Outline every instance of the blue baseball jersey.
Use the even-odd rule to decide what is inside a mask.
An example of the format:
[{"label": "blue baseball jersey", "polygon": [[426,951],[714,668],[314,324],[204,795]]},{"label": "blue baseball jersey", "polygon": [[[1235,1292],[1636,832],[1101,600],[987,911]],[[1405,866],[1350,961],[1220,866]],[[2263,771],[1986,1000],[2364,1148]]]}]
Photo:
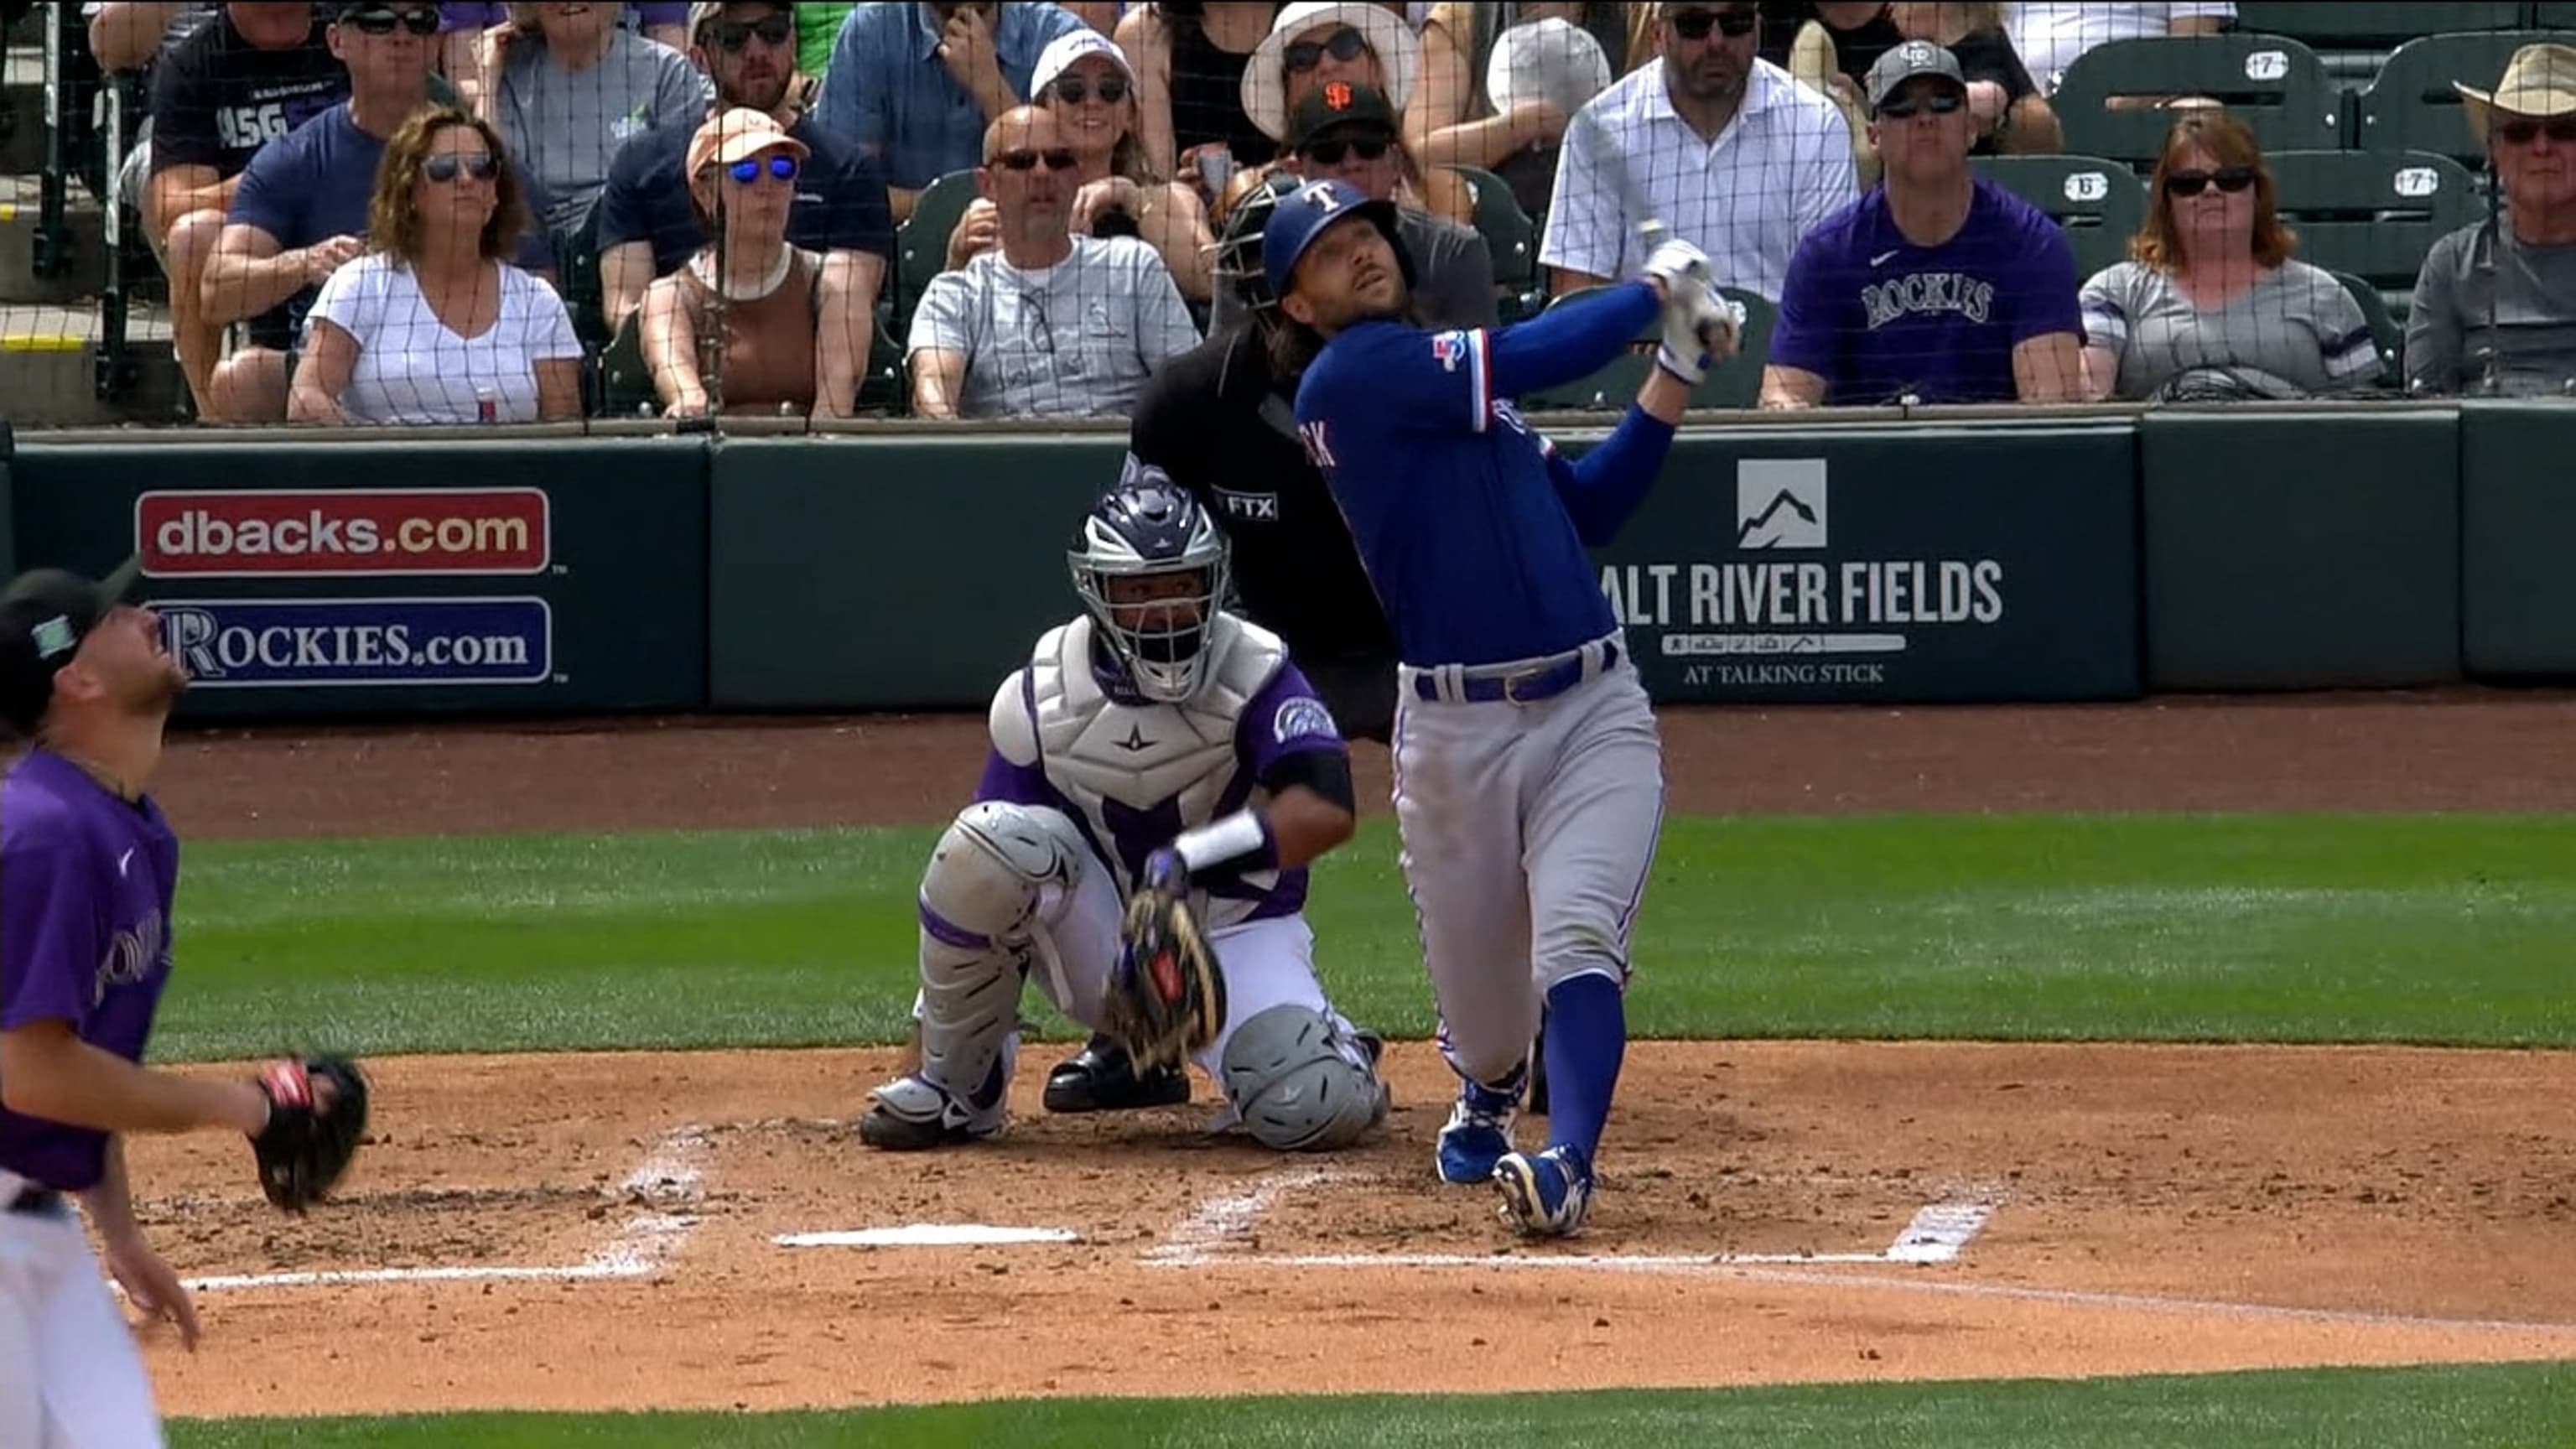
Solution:
[{"label": "blue baseball jersey", "polygon": [[1617,628],[1585,546],[1605,542],[1643,496],[1672,430],[1632,408],[1617,433],[1576,467],[1521,418],[1508,397],[1530,387],[1585,375],[1610,360],[1656,314],[1655,294],[1645,283],[1635,282],[1511,327],[1433,332],[1388,321],[1362,323],[1335,336],[1301,379],[1295,410],[1301,436],[1351,529],[1407,665],[1493,664],[1564,653]]},{"label": "blue baseball jersey", "polygon": [[[177,840],[150,797],[129,805],[59,755],[39,750],[18,761],[0,785],[0,1030],[53,1019],[68,1023],[80,1040],[130,1061],[141,1061],[170,968],[171,913],[179,860]],[[0,1109],[0,1168],[65,1191],[85,1191],[99,1183],[108,1135]]]}]

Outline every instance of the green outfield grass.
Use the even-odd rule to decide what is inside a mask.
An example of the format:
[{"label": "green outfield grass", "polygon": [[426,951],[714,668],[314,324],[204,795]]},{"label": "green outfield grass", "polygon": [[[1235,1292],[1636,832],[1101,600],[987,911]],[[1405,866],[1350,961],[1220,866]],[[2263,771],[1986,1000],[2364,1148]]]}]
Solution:
[{"label": "green outfield grass", "polygon": [[428,1417],[388,1420],[175,1424],[172,1449],[405,1449],[469,1444],[483,1449],[618,1445],[622,1449],[832,1449],[858,1445],[947,1446],[1228,1446],[1243,1449],[1370,1449],[1509,1446],[1883,1446],[2045,1445],[2052,1449],[2126,1449],[2130,1446],[2255,1449],[2327,1445],[2395,1449],[2564,1445],[2576,1441],[2576,1365],[2548,1364],[2369,1371],[2315,1371],[2055,1382],[2027,1381],[1464,1397],[1014,1401],[838,1414]]},{"label": "green outfield grass", "polygon": [[[2388,1041],[2565,1046],[2576,1040],[2576,994],[2566,990],[2566,944],[2576,937],[2576,819],[2550,816],[1923,816],[1671,819],[1639,932],[1632,1022],[1646,1036]],[[913,895],[933,829],[200,843],[187,852],[177,923],[180,964],[155,1046],[162,1058],[201,1060],[321,1045],[365,1052],[831,1044],[898,1040],[913,993]],[[1432,1024],[1413,920],[1383,820],[1319,868],[1313,913],[1327,983],[1354,1018],[1398,1036],[1425,1036]]]}]

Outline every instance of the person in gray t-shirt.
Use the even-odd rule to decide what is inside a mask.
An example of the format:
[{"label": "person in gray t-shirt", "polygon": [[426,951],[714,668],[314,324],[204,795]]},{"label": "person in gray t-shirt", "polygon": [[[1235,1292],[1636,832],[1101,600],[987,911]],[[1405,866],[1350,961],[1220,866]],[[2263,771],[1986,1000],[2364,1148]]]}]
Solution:
[{"label": "person in gray t-shirt", "polygon": [[2436,393],[2556,395],[2576,390],[2576,47],[2543,42],[2516,50],[2493,94],[2455,83],[2465,118],[2487,148],[2504,202],[2504,215],[2451,233],[2433,244],[2419,274],[2407,324],[2405,370],[2410,389]]},{"label": "person in gray t-shirt", "polygon": [[2107,267],[2082,286],[2084,396],[2136,401],[2184,396],[2300,397],[2353,390],[2377,382],[2382,364],[2366,316],[2334,275],[2291,256],[2296,239],[2278,218],[2271,181],[2258,144],[2245,124],[2220,112],[2191,112],[2174,124],[2150,184],[2152,211],[2131,247],[2136,259]]},{"label": "person in gray t-shirt", "polygon": [[614,3],[574,7],[543,4],[520,7],[536,16],[536,30],[512,26],[492,93],[482,99],[483,110],[501,131],[508,146],[545,188],[550,203],[543,222],[553,231],[577,230],[604,186],[612,156],[627,139],[661,125],[703,119],[712,92],[682,54],[618,25]]}]

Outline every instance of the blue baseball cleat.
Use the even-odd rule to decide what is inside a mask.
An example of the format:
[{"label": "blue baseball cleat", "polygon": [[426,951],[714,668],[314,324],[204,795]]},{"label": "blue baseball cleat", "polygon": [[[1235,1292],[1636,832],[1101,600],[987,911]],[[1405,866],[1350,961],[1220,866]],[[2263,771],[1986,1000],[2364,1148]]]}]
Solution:
[{"label": "blue baseball cleat", "polygon": [[1591,1168],[1580,1149],[1570,1144],[1552,1147],[1535,1154],[1506,1153],[1490,1174],[1504,1195],[1501,1216],[1526,1236],[1567,1237],[1577,1233],[1587,1216],[1595,1182]]},{"label": "blue baseball cleat", "polygon": [[1518,1074],[1511,1090],[1499,1090],[1464,1080],[1450,1119],[1438,1135],[1436,1155],[1437,1173],[1443,1182],[1465,1185],[1487,1181],[1492,1177],[1499,1162],[1512,1151],[1511,1133],[1519,1111]]}]

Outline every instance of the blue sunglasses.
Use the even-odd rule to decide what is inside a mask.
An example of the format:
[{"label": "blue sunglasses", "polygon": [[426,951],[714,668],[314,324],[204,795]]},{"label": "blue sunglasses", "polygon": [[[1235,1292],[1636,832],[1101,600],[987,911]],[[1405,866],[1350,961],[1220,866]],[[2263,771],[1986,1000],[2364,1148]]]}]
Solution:
[{"label": "blue sunglasses", "polygon": [[[770,175],[781,180],[793,180],[800,170],[797,159],[788,155],[771,155],[767,160],[767,169]],[[762,170],[762,160],[755,157],[733,162],[728,169],[737,183],[750,184],[758,180]]]}]

